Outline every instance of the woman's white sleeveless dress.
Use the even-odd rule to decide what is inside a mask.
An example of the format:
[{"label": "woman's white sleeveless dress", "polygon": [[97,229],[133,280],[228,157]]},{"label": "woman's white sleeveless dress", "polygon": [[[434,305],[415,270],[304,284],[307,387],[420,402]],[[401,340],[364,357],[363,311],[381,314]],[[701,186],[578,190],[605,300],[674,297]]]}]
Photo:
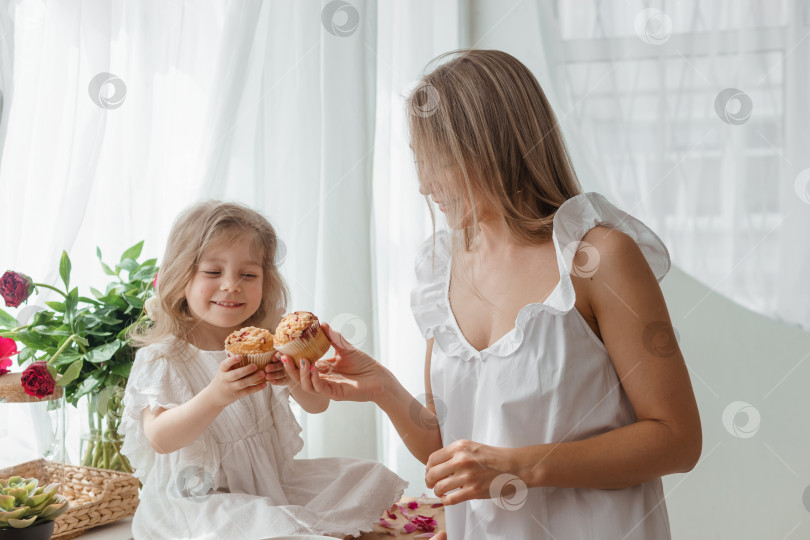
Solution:
[{"label": "woman's white sleeveless dress", "polygon": [[[575,307],[575,293],[570,276],[572,260],[585,233],[599,224],[625,233],[636,241],[659,282],[671,268],[668,251],[656,234],[640,221],[618,209],[599,193],[584,193],[569,199],[559,209],[554,218],[553,237],[561,280],[545,302],[528,304],[519,311],[514,329],[480,353],[465,340],[450,309],[448,293],[451,260],[450,237],[445,231],[425,241],[416,260],[417,286],[412,292],[411,305],[417,324],[426,339],[434,337],[430,378],[434,396],[447,407],[438,416],[444,446],[462,438],[502,448],[581,440],[633,423],[637,419],[604,346]],[[624,489],[536,488],[486,500],[474,500],[445,508],[449,539],[618,540],[626,539],[649,540],[670,539],[670,527],[660,478]],[[590,261],[575,271],[588,273]],[[521,487],[519,480],[511,485]]]}]

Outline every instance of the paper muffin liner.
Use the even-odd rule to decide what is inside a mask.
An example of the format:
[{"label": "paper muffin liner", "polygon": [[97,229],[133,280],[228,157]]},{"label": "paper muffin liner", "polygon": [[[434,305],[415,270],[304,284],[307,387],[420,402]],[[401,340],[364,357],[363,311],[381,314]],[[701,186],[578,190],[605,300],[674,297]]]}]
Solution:
[{"label": "paper muffin liner", "polygon": [[263,353],[241,354],[237,354],[227,351],[229,356],[242,356],[242,361],[234,366],[234,368],[238,368],[253,364],[257,366],[261,371],[271,362],[276,350],[274,349],[270,351]]},{"label": "paper muffin liner", "polygon": [[300,367],[299,360],[303,358],[308,360],[313,363],[322,357],[329,349],[331,345],[319,325],[315,325],[316,330],[313,335],[301,338],[297,338],[283,345],[277,343],[276,347],[280,352],[293,358],[296,367]]}]

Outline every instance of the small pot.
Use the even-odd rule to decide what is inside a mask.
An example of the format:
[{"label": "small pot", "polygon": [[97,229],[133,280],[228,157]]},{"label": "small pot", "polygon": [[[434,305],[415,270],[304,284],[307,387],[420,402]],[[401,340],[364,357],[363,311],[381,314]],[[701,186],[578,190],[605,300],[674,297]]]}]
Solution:
[{"label": "small pot", "polygon": [[14,528],[0,529],[0,540],[50,540],[54,531],[55,522],[51,520],[40,524],[19,529]]}]

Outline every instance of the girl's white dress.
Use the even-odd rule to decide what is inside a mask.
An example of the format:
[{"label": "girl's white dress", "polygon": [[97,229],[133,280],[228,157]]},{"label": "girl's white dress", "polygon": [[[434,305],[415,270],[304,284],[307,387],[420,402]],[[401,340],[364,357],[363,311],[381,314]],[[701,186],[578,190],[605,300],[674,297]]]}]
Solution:
[{"label": "girl's white dress", "polygon": [[[570,275],[572,258],[584,234],[598,224],[626,233],[636,241],[659,282],[670,269],[669,253],[660,239],[643,223],[616,208],[599,193],[585,193],[569,199],[558,210],[553,221],[553,238],[561,280],[544,303],[531,303],[520,309],[514,329],[483,351],[478,351],[465,340],[451,311],[448,296],[451,256],[449,234],[439,232],[424,243],[416,260],[417,286],[412,292],[411,305],[417,323],[425,338],[434,338],[430,378],[434,397],[444,403],[438,417],[444,446],[460,438],[500,447],[515,447],[586,439],[633,422],[637,419],[604,346],[574,306],[575,294]],[[497,497],[486,500],[474,500],[445,508],[449,540],[492,539],[577,540],[584,539],[624,539],[655,540],[671,538],[661,479],[618,490],[559,488],[525,488],[519,479],[505,475],[491,491]],[[576,271],[587,274],[599,260],[583,246],[590,260]],[[504,487],[509,482],[515,491]]]},{"label": "girl's white dress", "polygon": [[288,387],[270,385],[264,390],[244,397],[229,405],[192,444],[169,454],[157,454],[146,439],[142,425],[142,414],[146,407],[168,409],[186,402],[208,385],[226,354],[222,351],[203,351],[192,346],[183,358],[166,358],[167,344],[157,344],[138,349],[124,396],[124,410],[121,424],[125,437],[122,451],[129,459],[143,485],[139,506],[133,520],[134,539],[256,539],[287,535],[318,534],[342,537],[370,530],[386,509],[399,499],[407,483],[378,462],[347,458],[292,459],[302,449],[301,429],[290,408]]}]

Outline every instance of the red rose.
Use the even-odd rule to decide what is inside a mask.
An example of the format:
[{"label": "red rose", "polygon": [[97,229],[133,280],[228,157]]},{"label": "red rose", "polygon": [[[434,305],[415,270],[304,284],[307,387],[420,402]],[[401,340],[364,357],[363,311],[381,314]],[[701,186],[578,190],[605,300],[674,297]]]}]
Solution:
[{"label": "red rose", "polygon": [[12,364],[12,362],[10,358],[3,358],[1,359],[0,360],[0,375],[3,375],[10,372],[9,368]]},{"label": "red rose", "polygon": [[0,279],[0,294],[3,298],[7,307],[16,307],[27,300],[34,290],[34,284],[30,277],[21,273],[10,271],[6,271]]},{"label": "red rose", "polygon": [[23,372],[21,378],[21,383],[24,390],[27,394],[38,398],[42,398],[53,394],[55,387],[55,382],[47,368],[46,362],[42,361],[37,361],[28,366]]},{"label": "red rose", "polygon": [[156,273],[153,282],[153,288],[157,288],[158,280],[158,273]]}]

